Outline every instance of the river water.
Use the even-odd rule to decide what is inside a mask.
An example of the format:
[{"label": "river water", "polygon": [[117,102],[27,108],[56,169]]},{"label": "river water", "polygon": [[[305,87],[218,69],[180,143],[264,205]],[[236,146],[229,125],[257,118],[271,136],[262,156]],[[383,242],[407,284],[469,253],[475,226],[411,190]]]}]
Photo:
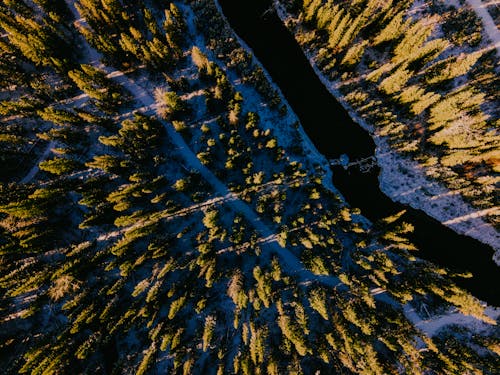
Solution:
[{"label": "river water", "polygon": [[[320,81],[294,38],[274,12],[265,12],[270,8],[271,0],[218,0],[232,28],[249,46],[280,89],[299,118],[304,129],[319,151],[328,159],[337,158],[342,154],[347,154],[351,160],[372,156],[375,151],[375,145],[370,135],[354,121]],[[403,220],[413,225],[415,229],[410,239],[419,249],[418,256],[457,272],[471,271],[474,277],[468,279],[456,278],[457,284],[467,289],[475,296],[495,306],[500,306],[500,293],[496,287],[500,281],[500,268],[492,261],[493,249],[471,238],[456,233],[421,211],[392,201],[380,190],[378,180],[379,168],[373,168],[370,173],[361,173],[357,168],[351,168],[347,171],[340,167],[333,167],[333,182],[351,206],[360,208],[363,215],[373,221],[392,215],[402,210],[406,210]]]}]

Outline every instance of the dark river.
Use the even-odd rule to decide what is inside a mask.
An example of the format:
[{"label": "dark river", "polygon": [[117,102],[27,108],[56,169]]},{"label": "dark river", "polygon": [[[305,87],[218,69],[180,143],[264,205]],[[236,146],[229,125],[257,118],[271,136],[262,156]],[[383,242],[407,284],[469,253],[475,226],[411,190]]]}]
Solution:
[{"label": "dark river", "polygon": [[[348,114],[320,81],[292,35],[274,12],[263,13],[270,8],[271,0],[218,0],[233,29],[248,44],[280,89],[299,118],[307,134],[321,153],[328,158],[337,158],[342,154],[347,154],[351,160],[374,155],[375,145],[370,135],[351,119]],[[375,168],[369,173],[361,173],[355,168],[350,168],[348,172],[341,167],[333,167],[333,182],[351,206],[360,208],[364,216],[373,221],[392,215],[402,210],[406,210],[403,220],[413,225],[415,229],[410,239],[419,249],[418,256],[455,271],[471,271],[474,277],[468,279],[456,279],[457,284],[467,289],[475,296],[487,302],[491,305],[500,306],[500,292],[496,287],[500,281],[500,268],[492,261],[493,249],[471,238],[457,234],[421,211],[392,201],[380,190],[378,179],[379,169]]]}]

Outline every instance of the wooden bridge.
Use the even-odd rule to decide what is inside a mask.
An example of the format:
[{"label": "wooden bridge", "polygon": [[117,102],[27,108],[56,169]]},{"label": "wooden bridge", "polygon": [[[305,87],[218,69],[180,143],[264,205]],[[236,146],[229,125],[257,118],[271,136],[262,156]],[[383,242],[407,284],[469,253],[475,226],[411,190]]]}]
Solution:
[{"label": "wooden bridge", "polygon": [[373,168],[377,166],[377,160],[375,156],[372,156],[352,161],[351,162],[347,154],[343,154],[337,159],[330,159],[329,161],[331,166],[335,166],[340,165],[346,170],[352,167],[356,167],[363,173],[369,173]]}]

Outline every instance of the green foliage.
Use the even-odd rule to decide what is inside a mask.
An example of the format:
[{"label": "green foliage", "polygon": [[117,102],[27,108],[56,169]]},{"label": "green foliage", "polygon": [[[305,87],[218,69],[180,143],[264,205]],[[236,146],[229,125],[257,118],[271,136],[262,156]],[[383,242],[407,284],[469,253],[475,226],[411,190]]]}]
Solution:
[{"label": "green foliage", "polygon": [[323,319],[327,320],[329,319],[328,314],[328,312],[326,304],[326,296],[323,290],[319,289],[315,289],[311,291],[309,298],[309,302],[312,308],[320,314],[323,318]]},{"label": "green foliage", "polygon": [[157,350],[156,345],[153,343],[150,347],[144,354],[142,361],[137,369],[136,374],[138,375],[142,375],[146,374],[149,367],[151,367],[154,361],[156,352]]},{"label": "green foliage", "polygon": [[404,21],[405,12],[401,11],[395,15],[385,27],[384,29],[377,34],[373,41],[374,45],[378,45],[384,42],[392,41],[398,39],[406,30],[409,26],[411,21],[409,20]]},{"label": "green foliage", "polygon": [[69,38],[57,26],[51,18],[44,15],[36,20],[33,16],[31,9],[25,5],[25,14],[22,12],[15,14],[12,10],[3,8],[0,13],[0,26],[6,31],[10,42],[14,46],[30,61],[36,65],[51,67],[58,71],[65,71],[74,57],[71,53],[72,50]]},{"label": "green foliage", "polygon": [[216,318],[212,316],[208,316],[205,320],[205,325],[204,327],[202,340],[203,342],[203,351],[207,351],[210,345],[211,341],[213,337],[216,324]]},{"label": "green foliage", "polygon": [[426,81],[430,84],[435,84],[444,82],[466,74],[484,53],[482,50],[477,52],[468,54],[462,54],[461,56],[455,57],[438,62],[429,68],[426,74]]},{"label": "green foliage", "polygon": [[106,145],[121,149],[126,156],[136,163],[143,163],[147,162],[151,163],[156,151],[160,145],[164,131],[163,126],[157,121],[142,114],[136,113],[133,119],[123,121],[117,135],[113,135],[108,137],[103,136],[99,138],[100,142]]},{"label": "green foliage", "polygon": [[230,297],[235,305],[240,309],[246,308],[248,301],[248,297],[245,292],[243,288],[244,284],[244,277],[242,273],[237,270],[232,277],[227,290],[227,293]]},{"label": "green foliage", "polygon": [[115,84],[108,78],[106,76],[105,72],[98,69],[90,65],[82,64],[80,68],[68,72],[68,76],[72,79],[75,84],[90,97],[96,100],[101,107],[106,110],[115,111],[123,102],[121,88]]},{"label": "green foliage", "polygon": [[39,164],[40,169],[47,172],[57,175],[62,175],[70,173],[74,171],[79,168],[80,164],[74,160],[63,158],[56,157],[56,158],[44,161]]},{"label": "green foliage", "polygon": [[468,88],[464,90],[460,90],[449,95],[433,105],[430,111],[429,128],[431,130],[436,130],[445,127],[447,124],[452,123],[457,120],[466,113],[472,110],[476,110],[480,104],[484,103],[484,94],[480,93],[476,93],[473,89]]},{"label": "green foliage", "polygon": [[194,64],[195,64],[199,71],[203,71],[207,72],[210,66],[208,58],[203,53],[197,46],[193,46],[192,50],[191,51],[191,57]]},{"label": "green foliage", "polygon": [[278,320],[278,324],[284,337],[290,341],[299,355],[304,356],[310,351],[305,338],[303,332],[297,323],[292,320],[289,316],[283,314],[279,316]]},{"label": "green foliage", "polygon": [[432,92],[425,92],[425,90],[417,85],[412,85],[402,90],[398,97],[399,101],[404,104],[410,104],[410,110],[413,114],[418,115],[420,114],[439,100],[441,97],[440,95]]},{"label": "green foliage", "polygon": [[168,317],[170,320],[174,319],[174,318],[176,315],[182,308],[185,305],[186,301],[186,297],[184,296],[181,297],[173,301],[172,302],[168,313]]},{"label": "green foliage", "polygon": [[182,14],[174,4],[170,3],[169,9],[165,9],[165,19],[161,27],[155,18],[154,13],[144,5],[142,1],[128,4],[123,11],[120,2],[112,0],[80,0],[75,6],[88,23],[89,27],[80,26],[80,31],[91,44],[102,52],[109,54],[114,59],[124,64],[130,64],[130,59],[134,63],[145,63],[151,68],[158,71],[168,71],[181,55],[180,47],[183,43],[186,27]]},{"label": "green foliage", "polygon": [[61,126],[70,125],[76,125],[80,124],[81,120],[77,115],[70,111],[59,109],[52,107],[46,107],[43,111],[39,109],[38,113],[43,120],[53,122],[53,123]]},{"label": "green foliage", "polygon": [[405,84],[411,77],[411,73],[407,69],[407,65],[403,65],[396,70],[396,71],[386,78],[380,83],[379,88],[385,93],[389,95],[400,92]]},{"label": "green foliage", "polygon": [[350,48],[349,48],[340,64],[347,67],[352,67],[359,63],[363,54],[368,43],[367,41],[363,41],[356,44],[355,44]]},{"label": "green foliage", "polygon": [[422,47],[431,34],[434,28],[434,19],[424,18],[412,24],[404,34],[402,40],[398,43],[394,49],[394,54],[393,61],[397,63],[406,60]]},{"label": "green foliage", "polygon": [[251,336],[249,345],[250,349],[250,355],[253,363],[257,366],[265,362],[266,346],[267,333],[265,330],[257,328],[255,326],[252,322],[250,325],[250,330]]},{"label": "green foliage", "polygon": [[174,118],[186,110],[186,106],[181,98],[174,92],[161,89],[155,89],[155,99],[158,105],[157,110],[158,114],[161,118],[169,120]]}]

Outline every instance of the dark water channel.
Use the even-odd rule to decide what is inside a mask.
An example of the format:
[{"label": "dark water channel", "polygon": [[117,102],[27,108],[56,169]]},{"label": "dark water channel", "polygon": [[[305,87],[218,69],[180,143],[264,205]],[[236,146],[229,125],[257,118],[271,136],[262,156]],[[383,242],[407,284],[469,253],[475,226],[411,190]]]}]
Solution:
[{"label": "dark water channel", "polygon": [[[280,89],[299,118],[305,130],[319,151],[328,158],[337,158],[342,154],[347,154],[351,160],[374,155],[375,145],[370,135],[351,119],[348,114],[323,85],[310,65],[294,38],[274,12],[265,12],[270,8],[271,0],[218,0],[233,29],[248,44]],[[361,173],[355,167],[346,171],[341,167],[333,167],[333,182],[351,206],[360,208],[364,216],[373,221],[396,213],[405,209],[404,221],[411,223],[416,228],[410,238],[419,249],[419,256],[455,271],[471,271],[474,277],[468,279],[456,279],[457,283],[491,305],[500,306],[500,291],[497,287],[500,283],[500,268],[492,262],[493,249],[471,238],[457,234],[421,211],[392,201],[380,190],[378,179],[379,169],[375,168],[369,173]]]}]

